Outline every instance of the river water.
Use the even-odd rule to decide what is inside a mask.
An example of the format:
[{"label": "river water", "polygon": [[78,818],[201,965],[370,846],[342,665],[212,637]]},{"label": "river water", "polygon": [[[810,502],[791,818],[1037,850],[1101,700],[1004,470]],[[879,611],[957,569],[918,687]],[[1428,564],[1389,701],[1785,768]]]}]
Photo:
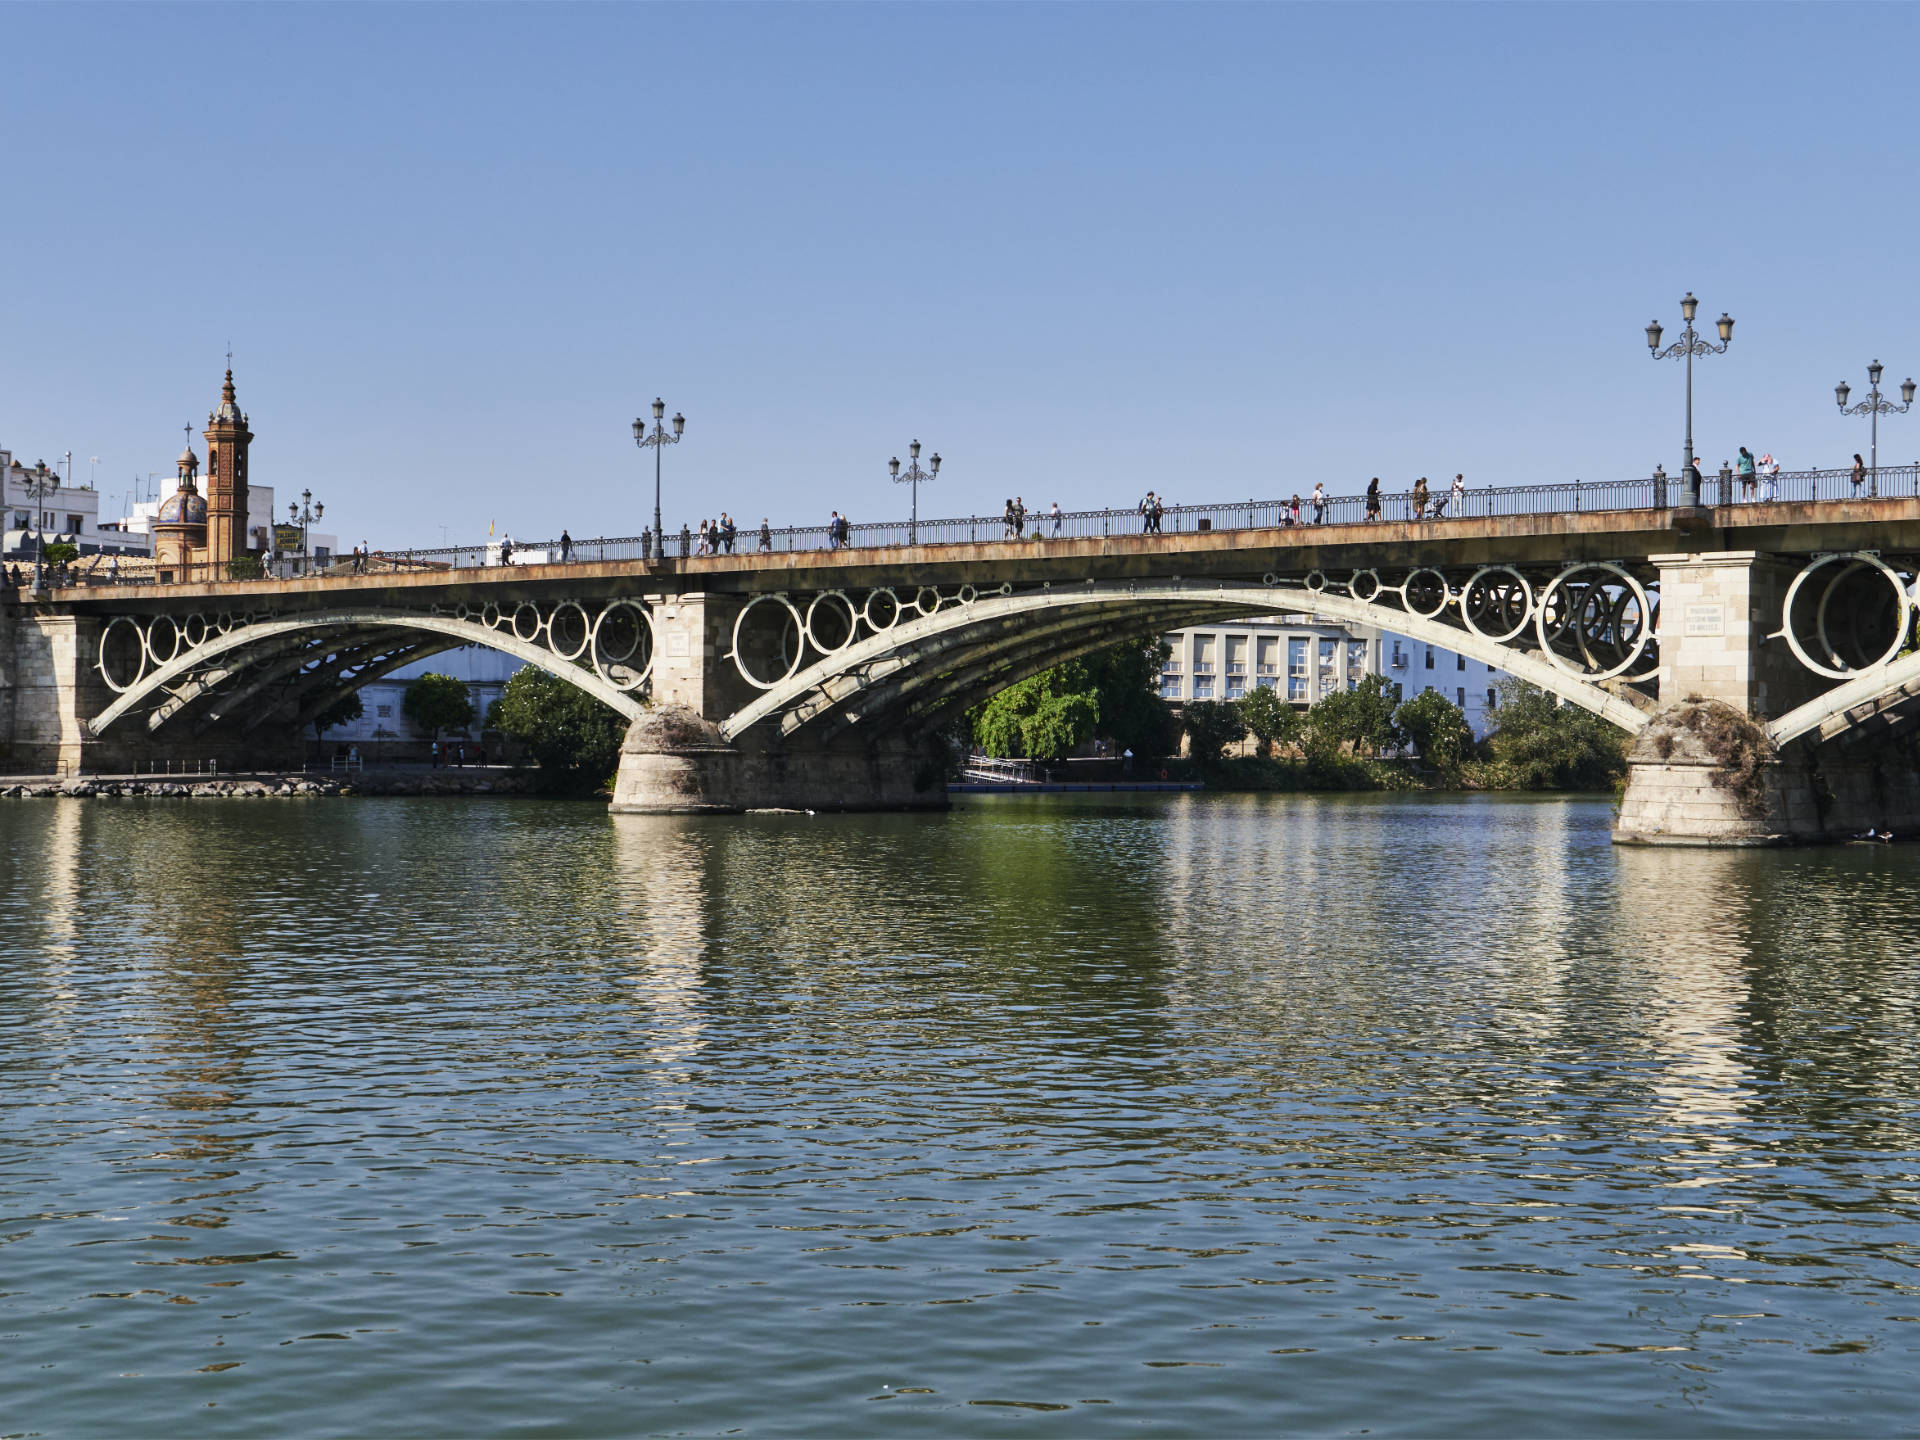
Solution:
[{"label": "river water", "polygon": [[592,804],[470,800],[14,801],[0,812],[0,1434],[1083,1434],[1914,1431],[1920,1333],[1920,1051],[1915,1025],[1920,849],[1858,847],[1773,853],[1614,850],[1605,800],[1177,795],[966,799],[947,816],[614,818]]}]

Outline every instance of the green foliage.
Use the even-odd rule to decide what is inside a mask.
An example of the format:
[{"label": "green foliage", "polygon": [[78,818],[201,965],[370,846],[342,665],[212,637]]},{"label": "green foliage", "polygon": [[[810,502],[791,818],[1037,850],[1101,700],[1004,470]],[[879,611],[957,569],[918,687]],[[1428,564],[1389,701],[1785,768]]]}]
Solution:
[{"label": "green foliage", "polygon": [[987,754],[1002,757],[1058,758],[1091,737],[1098,717],[1098,702],[1083,662],[1071,661],[1015,683],[980,706],[972,722],[975,740]]},{"label": "green foliage", "polygon": [[1239,704],[1240,715],[1247,732],[1256,737],[1258,756],[1263,759],[1270,757],[1276,746],[1289,746],[1297,742],[1302,728],[1300,713],[1280,698],[1274,686],[1256,686]]},{"label": "green foliage", "polygon": [[78,546],[69,542],[55,541],[44,543],[43,562],[47,565],[60,565],[69,563],[77,559],[79,555]]},{"label": "green foliage", "polygon": [[1610,724],[1582,708],[1560,705],[1552,695],[1511,676],[1499,684],[1499,703],[1490,716],[1497,727],[1488,744],[1495,762],[1490,781],[1515,788],[1605,790],[1626,771],[1626,737]]},{"label": "green foliage", "polygon": [[419,728],[428,732],[431,738],[437,738],[441,729],[460,729],[470,724],[474,717],[474,709],[465,684],[453,677],[437,673],[427,673],[414,680],[403,693],[402,713]]},{"label": "green foliage", "polygon": [[240,555],[229,560],[227,566],[229,578],[235,580],[251,580],[261,578],[265,572],[261,558],[256,555]]},{"label": "green foliage", "polygon": [[1188,701],[1183,709],[1183,724],[1187,736],[1190,759],[1207,768],[1221,764],[1224,745],[1241,739],[1248,731],[1235,702]]},{"label": "green foliage", "polygon": [[1167,649],[1152,637],[1139,637],[1066,662],[1011,685],[970,712],[968,719],[974,743],[989,755],[1012,758],[1059,758],[1099,733],[1111,738],[1116,750],[1132,749],[1140,757],[1164,754],[1170,747],[1167,714],[1157,695],[1158,674]]},{"label": "green foliage", "polygon": [[1378,674],[1365,676],[1352,691],[1332,691],[1311,706],[1305,721],[1310,759],[1316,751],[1324,755],[1336,752],[1343,746],[1351,746],[1355,754],[1372,754],[1399,746],[1402,738],[1394,722],[1394,699],[1390,682]]},{"label": "green foliage", "polygon": [[1436,690],[1427,690],[1402,704],[1393,716],[1393,723],[1418,752],[1424,763],[1445,775],[1455,775],[1472,752],[1473,740],[1471,729],[1462,710]]},{"label": "green foliage", "polygon": [[364,716],[364,706],[359,691],[353,691],[343,696],[314,717],[312,721],[317,737],[323,738],[325,730],[356,721]]},{"label": "green foliage", "polygon": [[536,761],[549,788],[586,793],[605,783],[615,772],[627,725],[621,716],[574,685],[531,665],[511,676],[500,699],[489,706],[485,724],[522,743]]}]

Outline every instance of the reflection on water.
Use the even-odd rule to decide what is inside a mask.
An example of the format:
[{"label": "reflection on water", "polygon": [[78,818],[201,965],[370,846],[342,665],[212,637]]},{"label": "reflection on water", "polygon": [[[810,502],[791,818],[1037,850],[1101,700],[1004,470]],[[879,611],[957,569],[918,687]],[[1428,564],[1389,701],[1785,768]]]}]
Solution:
[{"label": "reflection on water", "polygon": [[0,808],[12,883],[0,893],[1,1410],[11,1431],[459,1431],[1348,1430],[1906,1429],[1917,1329],[1914,886],[1920,851],[1868,847],[1781,853],[1612,849],[1605,803],[1518,798],[1180,797],[975,800],[947,816],[652,818],[525,802],[24,802]]}]

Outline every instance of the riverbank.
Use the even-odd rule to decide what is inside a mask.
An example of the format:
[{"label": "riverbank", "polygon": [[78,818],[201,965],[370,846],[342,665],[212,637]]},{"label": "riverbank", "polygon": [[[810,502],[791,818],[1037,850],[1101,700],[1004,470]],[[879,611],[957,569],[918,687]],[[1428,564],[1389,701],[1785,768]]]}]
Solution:
[{"label": "riverbank", "polygon": [[358,795],[381,796],[525,795],[533,793],[536,772],[502,767],[357,772],[344,776],[295,772],[254,774],[245,776],[192,776],[108,775],[19,777],[0,784],[0,798],[275,798]]}]

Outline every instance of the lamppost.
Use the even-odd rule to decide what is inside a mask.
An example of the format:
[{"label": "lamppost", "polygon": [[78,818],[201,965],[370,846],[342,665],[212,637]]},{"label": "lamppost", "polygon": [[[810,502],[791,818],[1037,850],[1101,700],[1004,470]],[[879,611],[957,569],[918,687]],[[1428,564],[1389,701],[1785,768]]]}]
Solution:
[{"label": "lamppost", "polygon": [[673,434],[667,435],[663,420],[665,409],[663,400],[657,398],[653,403],[654,429],[648,432],[644,417],[634,419],[632,429],[636,445],[642,448],[654,448],[656,455],[656,498],[653,527],[656,551],[664,557],[665,547],[661,505],[661,454],[665,445],[679,442],[684,432],[685,418],[677,412],[673,418]]},{"label": "lamppost", "polygon": [[310,523],[323,517],[324,503],[313,501],[311,489],[302,490],[301,502],[289,502],[290,521],[300,528],[302,574],[310,568],[308,561],[308,530]]},{"label": "lamppost", "polygon": [[1884,368],[1876,358],[1868,367],[1870,387],[1869,398],[1852,407],[1848,406],[1850,387],[1844,380],[1834,388],[1841,415],[1869,415],[1872,422],[1870,454],[1870,495],[1877,496],[1877,423],[1879,414],[1903,414],[1911,409],[1916,393],[1916,383],[1909,377],[1900,388],[1904,403],[1898,406],[1883,398],[1878,387]]},{"label": "lamppost", "polygon": [[912,495],[909,544],[917,544],[917,486],[922,481],[931,481],[938,476],[942,458],[936,453],[930,458],[930,467],[923,469],[918,462],[922,444],[916,439],[910,443],[910,463],[906,473],[901,472],[901,462],[896,457],[890,460],[889,466],[892,479],[897,483],[911,483]]},{"label": "lamppost", "polygon": [[1646,327],[1646,336],[1653,359],[1684,358],[1686,362],[1686,428],[1683,467],[1683,487],[1687,506],[1697,506],[1700,502],[1699,490],[1694,480],[1694,457],[1692,423],[1693,386],[1692,377],[1694,356],[1725,353],[1730,343],[1734,320],[1724,312],[1717,322],[1721,343],[1717,346],[1699,336],[1693,326],[1699,305],[1697,300],[1689,291],[1680,303],[1686,328],[1681,339],[1663,350],[1661,346],[1662,327],[1656,319]]},{"label": "lamppost", "polygon": [[44,460],[40,460],[33,469],[26,471],[25,485],[29,494],[34,498],[36,549],[34,576],[34,588],[36,592],[43,588],[44,565],[44,531],[47,518],[44,508],[47,498],[60,488],[59,474],[49,469]]}]

